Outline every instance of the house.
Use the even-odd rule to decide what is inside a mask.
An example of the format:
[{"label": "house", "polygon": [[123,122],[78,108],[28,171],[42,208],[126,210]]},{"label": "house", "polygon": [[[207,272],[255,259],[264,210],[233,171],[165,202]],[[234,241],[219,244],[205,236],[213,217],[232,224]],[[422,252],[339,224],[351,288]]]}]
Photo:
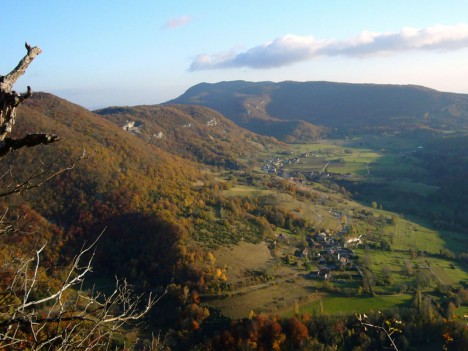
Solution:
[{"label": "house", "polygon": [[295,257],[304,258],[308,258],[310,251],[308,248],[304,248],[303,250],[295,250],[294,255]]},{"label": "house", "polygon": [[317,273],[317,275],[318,277],[326,280],[330,280],[331,278],[331,271],[327,268],[320,268]]},{"label": "house", "polygon": [[344,266],[348,264],[349,263],[349,259],[346,257],[340,257],[339,262],[340,260],[340,263]]},{"label": "house", "polygon": [[279,242],[287,242],[289,241],[289,237],[288,235],[284,233],[280,233],[277,237],[276,240]]},{"label": "house", "polygon": [[317,234],[316,238],[318,239],[316,240],[322,243],[326,243],[328,241],[328,237],[326,233],[322,232],[322,233]]},{"label": "house", "polygon": [[362,238],[362,234],[358,237],[353,237],[347,240],[346,239],[345,247],[348,247],[350,245],[357,245],[362,243],[361,236]]},{"label": "house", "polygon": [[326,258],[324,256],[320,256],[319,260],[318,261],[319,264],[326,264],[327,262]]}]

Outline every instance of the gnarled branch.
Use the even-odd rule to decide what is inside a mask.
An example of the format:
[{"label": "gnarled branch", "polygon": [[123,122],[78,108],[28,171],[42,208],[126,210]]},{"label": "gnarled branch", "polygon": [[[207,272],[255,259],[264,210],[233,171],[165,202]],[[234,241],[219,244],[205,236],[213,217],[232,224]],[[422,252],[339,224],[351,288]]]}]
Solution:
[{"label": "gnarled branch", "polygon": [[[93,270],[91,266],[97,243],[101,235],[91,244],[83,247],[79,253],[73,260],[59,287],[38,294],[40,282],[40,259],[44,246],[36,251],[36,258],[18,258],[0,267],[0,271],[12,272],[13,276],[10,283],[5,287],[3,299],[0,297],[0,350],[17,348],[33,350],[107,350],[114,335],[127,332],[132,323],[140,321],[161,298],[165,293],[158,297],[135,294],[125,280],[117,280],[114,292],[108,295],[98,292],[85,292],[82,287],[84,277]],[[88,254],[90,258],[84,258]]]},{"label": "gnarled branch", "polygon": [[19,77],[23,75],[30,64],[42,51],[39,47],[31,47],[28,43],[24,43],[27,50],[27,54],[23,58],[13,70],[5,76],[0,76],[0,88],[2,92],[11,92],[13,86]]},{"label": "gnarled branch", "polygon": [[[87,155],[85,151],[83,151],[82,155],[75,159],[73,162],[66,166],[62,166],[58,169],[54,169],[54,165],[44,165],[36,170],[25,179],[19,182],[15,183],[11,182],[4,187],[0,187],[0,198],[8,196],[14,194],[18,194],[25,191],[35,188],[39,187],[53,178],[67,171],[71,170],[75,167],[77,163],[88,158],[92,157],[92,155]],[[0,176],[0,180],[1,179],[8,176],[9,172],[7,172]],[[0,232],[1,235],[1,229]]]},{"label": "gnarled branch", "polygon": [[13,70],[5,76],[0,76],[0,158],[4,156],[11,151],[24,147],[30,147],[42,144],[48,144],[60,140],[57,136],[50,134],[32,134],[16,140],[7,137],[12,131],[16,121],[16,109],[23,101],[32,95],[32,90],[28,85],[26,93],[20,94],[12,90],[14,84],[20,76],[24,74],[26,70],[35,57],[41,53],[40,47],[32,47],[26,43],[27,54],[23,58]]},{"label": "gnarled branch", "polygon": [[24,137],[20,139],[5,138],[0,144],[0,158],[4,156],[8,153],[14,150],[24,147],[31,147],[36,146],[42,144],[46,145],[61,140],[58,136],[54,134],[44,134],[36,133],[34,134],[29,134]]}]

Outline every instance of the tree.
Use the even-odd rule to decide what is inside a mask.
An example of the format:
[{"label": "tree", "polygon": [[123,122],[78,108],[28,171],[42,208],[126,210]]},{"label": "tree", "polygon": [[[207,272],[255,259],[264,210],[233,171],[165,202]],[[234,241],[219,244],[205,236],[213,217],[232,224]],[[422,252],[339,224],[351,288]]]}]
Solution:
[{"label": "tree", "polygon": [[[49,287],[44,291],[43,285],[47,284],[44,270],[41,266],[41,256],[44,246],[37,250],[35,258],[21,257],[12,260],[0,267],[4,279],[0,293],[0,348],[38,350],[46,349],[73,350],[79,349],[95,350],[108,348],[116,334],[123,332],[123,327],[133,321],[138,321],[153,307],[157,300],[150,296],[147,300],[141,295],[134,295],[130,286],[124,281],[118,281],[114,291],[108,296],[98,292],[89,294],[83,290],[82,285],[85,277],[90,271],[97,241],[82,249],[72,261],[69,268],[64,274],[65,278],[55,287]],[[85,257],[90,254],[90,258]]]},{"label": "tree", "polygon": [[366,314],[356,314],[356,317],[360,325],[366,333],[370,329],[378,331],[383,333],[390,344],[392,349],[396,351],[400,351],[395,343],[395,339],[394,334],[402,332],[402,321],[395,318],[386,318],[379,310],[378,314],[379,320],[375,321],[371,321]]},{"label": "tree", "polygon": [[[29,134],[18,139],[9,137],[16,122],[16,112],[18,107],[23,101],[32,96],[32,90],[28,85],[26,93],[20,94],[13,90],[13,86],[20,76],[23,75],[30,64],[42,51],[39,47],[32,47],[26,43],[25,45],[27,53],[13,70],[5,76],[0,75],[0,158],[15,150],[25,147],[33,147],[41,144],[46,145],[59,141],[60,139],[56,134],[40,133]],[[39,186],[59,174],[74,167],[77,162],[85,158],[85,153],[69,165],[56,170],[51,167],[43,165],[36,170],[33,174],[27,175],[22,181],[7,181],[8,186],[0,192],[0,197],[2,197],[21,192]],[[3,178],[10,172],[6,172],[0,177]]]},{"label": "tree", "polygon": [[41,52],[40,47],[32,47],[26,43],[27,54],[23,58],[13,70],[5,76],[0,75],[0,158],[14,150],[25,147],[32,147],[41,144],[49,144],[59,140],[58,136],[51,134],[45,134],[39,133],[33,134],[29,134],[19,139],[8,138],[12,131],[16,121],[16,111],[18,106],[26,99],[32,95],[32,90],[28,85],[26,93],[20,94],[13,90],[13,86],[20,76],[23,75],[30,64]]},{"label": "tree", "polygon": [[291,342],[293,347],[296,348],[300,347],[303,342],[305,342],[308,337],[308,330],[306,326],[296,317],[292,317],[286,321],[286,328],[289,341]]},{"label": "tree", "polygon": [[[0,272],[0,349],[55,350],[94,350],[115,348],[114,339],[116,335],[125,331],[124,327],[139,320],[146,315],[158,300],[151,296],[135,295],[130,286],[125,281],[117,280],[114,291],[108,295],[94,291],[85,291],[83,287],[84,278],[92,269],[92,264],[99,236],[92,244],[83,247],[71,261],[67,269],[54,271],[43,265],[41,260],[46,244],[31,252],[24,253],[17,247],[2,245]],[[60,140],[57,135],[39,133],[29,134],[18,139],[10,138],[16,121],[16,108],[33,93],[29,86],[25,94],[19,94],[13,90],[13,85],[26,70],[35,57],[41,53],[41,49],[25,44],[27,53],[14,69],[5,76],[0,76],[0,159],[9,153],[20,148],[51,144]],[[0,194],[0,198],[38,186],[55,176],[73,167],[75,163],[70,166],[55,170],[48,168],[40,168],[24,181],[14,183]],[[0,241],[4,241],[6,236],[16,232],[15,223],[8,220],[5,212],[0,218]],[[8,248],[14,248],[13,252],[8,253]]]},{"label": "tree", "polygon": [[382,277],[384,281],[385,285],[391,285],[392,283],[392,271],[390,266],[386,265],[384,266],[383,266],[381,271]]},{"label": "tree", "polygon": [[383,238],[380,242],[380,244],[381,250],[386,251],[392,251],[391,247],[389,243],[389,242],[384,239]]},{"label": "tree", "polygon": [[431,282],[431,277],[430,273],[424,270],[419,270],[416,276],[416,280],[417,286],[424,289],[425,288],[429,287],[429,286]]}]

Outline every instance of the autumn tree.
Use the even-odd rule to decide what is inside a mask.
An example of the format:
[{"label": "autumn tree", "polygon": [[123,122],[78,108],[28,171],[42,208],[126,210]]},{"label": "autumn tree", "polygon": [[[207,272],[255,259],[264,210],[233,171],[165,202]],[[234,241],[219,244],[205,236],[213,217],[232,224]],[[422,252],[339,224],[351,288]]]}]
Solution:
[{"label": "autumn tree", "polygon": [[[96,291],[86,291],[83,287],[84,278],[91,271],[98,240],[82,248],[65,269],[52,270],[43,264],[43,258],[47,243],[32,250],[23,250],[18,246],[7,244],[9,236],[18,235],[17,221],[11,220],[6,211],[0,218],[0,239],[2,249],[0,253],[0,350],[78,350],[95,350],[116,348],[115,336],[124,332],[129,323],[140,321],[158,300],[151,296],[135,295],[131,287],[124,280],[117,280],[114,291],[106,295]],[[21,94],[13,90],[13,86],[20,76],[24,74],[31,62],[41,53],[41,49],[25,44],[27,53],[13,70],[4,76],[0,74],[0,159],[15,150],[27,147],[50,144],[61,140],[57,135],[46,133],[35,133],[16,138],[11,137],[16,121],[16,112],[19,105],[33,93],[29,86],[26,92]],[[38,186],[55,176],[73,167],[74,161],[71,166],[66,166],[56,170],[46,167],[40,167],[21,182],[12,182],[0,192],[0,197],[22,192]]]}]

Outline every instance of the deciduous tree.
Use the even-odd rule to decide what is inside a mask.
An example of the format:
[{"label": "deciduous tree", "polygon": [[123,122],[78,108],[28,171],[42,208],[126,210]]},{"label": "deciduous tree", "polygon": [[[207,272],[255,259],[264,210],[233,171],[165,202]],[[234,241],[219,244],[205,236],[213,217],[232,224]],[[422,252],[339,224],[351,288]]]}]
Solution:
[{"label": "deciduous tree", "polygon": [[[95,350],[115,348],[114,340],[115,335],[123,332],[129,323],[139,321],[153,307],[157,300],[151,296],[136,295],[125,281],[118,280],[113,292],[107,295],[96,291],[85,291],[83,287],[84,278],[91,271],[97,240],[88,246],[84,246],[69,264],[68,268],[54,274],[41,263],[46,244],[30,252],[22,252],[20,247],[4,245],[6,236],[14,234],[17,227],[4,214],[0,219],[0,244],[2,248],[0,264],[0,350],[20,349],[35,350]],[[26,70],[31,62],[41,53],[41,49],[26,44],[27,53],[14,69],[5,76],[0,76],[0,159],[10,152],[21,148],[53,143],[61,139],[54,134],[42,133],[29,134],[17,139],[9,137],[15,125],[17,107],[32,94],[30,86],[26,93],[20,94],[13,90],[13,85]],[[31,175],[27,175],[25,181],[10,184],[0,195],[2,197],[28,190],[73,167],[73,162],[70,167],[65,167],[55,170],[48,168],[40,168]],[[8,252],[6,248],[11,248],[13,252]]]}]

